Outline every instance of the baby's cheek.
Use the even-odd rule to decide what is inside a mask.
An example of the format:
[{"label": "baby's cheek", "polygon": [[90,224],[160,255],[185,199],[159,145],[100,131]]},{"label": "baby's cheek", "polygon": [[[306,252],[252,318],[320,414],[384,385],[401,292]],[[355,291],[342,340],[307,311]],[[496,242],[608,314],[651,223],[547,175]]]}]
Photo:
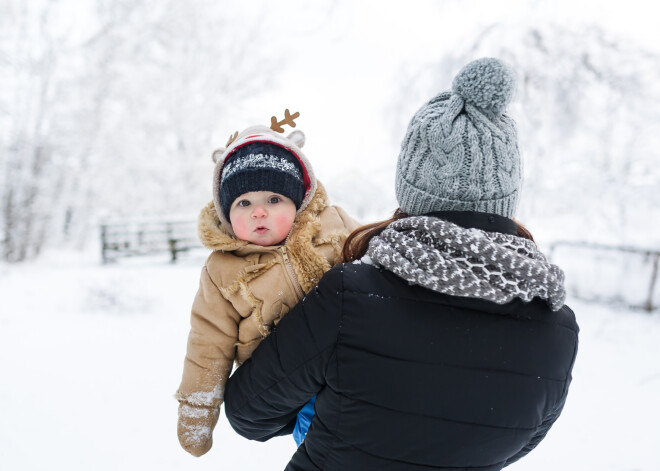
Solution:
[{"label": "baby's cheek", "polygon": [[293,218],[287,214],[280,214],[275,216],[274,221],[278,233],[282,233],[286,235],[292,227],[295,214]]},{"label": "baby's cheek", "polygon": [[249,235],[245,221],[241,218],[234,218],[231,222],[233,230],[237,237],[241,239],[246,240]]}]

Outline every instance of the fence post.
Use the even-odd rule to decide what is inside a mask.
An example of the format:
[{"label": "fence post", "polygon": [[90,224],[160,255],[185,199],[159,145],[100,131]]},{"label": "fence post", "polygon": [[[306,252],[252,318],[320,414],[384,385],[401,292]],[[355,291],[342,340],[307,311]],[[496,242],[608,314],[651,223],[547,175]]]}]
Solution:
[{"label": "fence post", "polygon": [[171,255],[171,263],[175,263],[177,259],[177,249],[176,244],[177,246],[176,240],[173,235],[173,229],[171,223],[166,223],[166,231],[169,248]]},{"label": "fence post", "polygon": [[[190,241],[190,237],[180,229],[182,222],[156,222],[99,224],[103,264],[114,262],[118,257],[140,255],[147,255],[153,253],[169,253],[172,263],[178,262],[178,253],[198,247]],[[187,229],[189,225],[193,227],[194,222],[183,221],[183,227]]]},{"label": "fence post", "polygon": [[[548,255],[548,260],[554,262],[557,248],[566,246],[583,249],[593,249],[609,251],[614,251],[625,254],[631,254],[644,257],[644,263],[651,262],[651,275],[646,298],[635,303],[633,307],[637,309],[642,309],[646,311],[652,312],[660,307],[654,304],[654,293],[660,277],[660,251],[640,248],[621,246],[616,246],[593,243],[574,241],[557,241],[550,244]],[[580,298],[579,294],[573,293],[576,297]],[[595,301],[601,301],[604,299],[595,299]]]},{"label": "fence post", "polygon": [[660,258],[660,253],[656,253],[654,257],[651,280],[649,287],[649,292],[647,301],[645,305],[645,309],[650,312],[653,310],[653,295],[658,273],[659,264]]},{"label": "fence post", "polygon": [[101,235],[102,257],[102,261],[103,265],[108,263],[107,250],[107,225],[101,225]]}]

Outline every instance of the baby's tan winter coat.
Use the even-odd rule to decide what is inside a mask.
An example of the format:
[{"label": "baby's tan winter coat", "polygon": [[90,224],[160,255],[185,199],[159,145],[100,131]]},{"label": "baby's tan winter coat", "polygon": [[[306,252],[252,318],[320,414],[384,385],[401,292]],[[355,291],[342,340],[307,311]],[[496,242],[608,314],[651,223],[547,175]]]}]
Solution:
[{"label": "baby's tan winter coat", "polygon": [[290,309],[317,284],[323,274],[333,266],[341,262],[341,250],[346,236],[359,225],[339,207],[328,205],[324,187],[317,181],[316,191],[310,202],[297,216],[290,234],[283,245],[263,247],[238,239],[223,226],[212,201],[203,209],[199,218],[199,235],[204,245],[213,250],[202,271],[199,289],[192,307],[191,323],[182,381],[176,396],[180,400],[178,434],[181,445],[193,455],[199,456],[211,449],[213,429],[218,418],[225,385],[235,361],[238,366],[249,357],[258,344]]}]

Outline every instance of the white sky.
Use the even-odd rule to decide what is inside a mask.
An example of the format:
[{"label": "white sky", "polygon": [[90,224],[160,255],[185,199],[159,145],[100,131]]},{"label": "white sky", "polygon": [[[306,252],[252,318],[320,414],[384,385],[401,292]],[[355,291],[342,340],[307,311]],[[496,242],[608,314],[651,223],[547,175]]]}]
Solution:
[{"label": "white sky", "polygon": [[[616,1],[566,0],[544,1],[507,0],[492,1],[478,0],[448,1],[412,0],[404,2],[386,2],[371,0],[352,2],[346,0],[339,2],[325,22],[318,20],[319,9],[302,7],[282,30],[303,30],[303,40],[290,44],[288,72],[282,87],[267,91],[254,111],[278,113],[280,108],[291,107],[301,112],[300,126],[307,134],[306,150],[321,177],[347,171],[352,167],[363,167],[381,159],[389,160],[389,175],[384,176],[385,181],[392,177],[400,140],[405,129],[396,130],[400,135],[393,135],[385,116],[391,101],[400,93],[400,74],[402,69],[423,71],[427,64],[435,62],[444,54],[471,43],[483,28],[494,23],[533,25],[550,19],[565,25],[598,25],[608,32],[631,40],[648,49],[660,51],[660,33],[651,3],[634,0],[626,2]],[[346,150],[338,155],[328,151],[339,147]],[[277,5],[288,5],[296,3],[284,1]],[[414,111],[421,103],[411,104]]]},{"label": "white sky", "polygon": [[[321,181],[338,181],[337,175],[376,172],[370,183],[378,182],[394,208],[392,181],[399,143],[406,128],[391,129],[390,107],[402,93],[402,70],[422,72],[443,56],[471,44],[484,28],[495,23],[530,26],[550,20],[569,26],[596,24],[613,35],[629,39],[647,49],[660,52],[660,30],[657,26],[657,8],[649,1],[543,0],[412,0],[400,2],[338,0],[334,3],[317,1],[285,0],[276,3],[265,0],[223,1],[222,6],[247,27],[256,15],[264,20],[260,36],[254,39],[263,50],[284,58],[271,87],[255,100],[245,104],[243,121],[239,120],[229,129],[214,129],[215,147],[223,145],[230,133],[255,124],[268,124],[271,115],[283,113],[285,108],[300,112],[299,127],[307,136],[305,150]],[[91,31],[85,8],[95,1],[60,0],[59,4],[70,6],[60,14],[61,25],[75,37],[83,37]],[[400,111],[404,121],[419,107],[428,96],[416,103],[410,103],[409,111]],[[200,8],[213,3],[209,0],[196,0],[189,3]]]},{"label": "white sky", "polygon": [[[404,66],[414,70],[436,61],[443,55],[471,42],[483,28],[493,23],[528,24],[549,20],[568,25],[595,24],[610,32],[632,40],[651,50],[660,51],[660,28],[656,27],[659,8],[652,2],[637,0],[620,1],[574,0],[413,0],[398,2],[337,0],[334,4],[299,0],[283,0],[275,3],[267,0],[225,1],[223,6],[239,21],[247,20],[257,15],[265,18],[264,28],[272,29],[265,36],[263,47],[286,56],[285,72],[276,86],[266,92],[259,102],[250,104],[246,115],[257,122],[265,112],[265,124],[271,115],[290,107],[301,112],[300,127],[307,131],[309,148],[321,153],[323,161],[332,160],[316,144],[339,138],[347,145],[358,149],[360,154],[391,153],[398,136],[381,145],[365,135],[384,124],[383,114],[398,90],[397,76]],[[83,37],[90,32],[89,10],[95,1],[60,0],[60,24],[71,37]],[[218,139],[224,141],[232,130],[218,129]],[[235,123],[238,130],[255,122]],[[190,5],[204,5],[201,0]]]}]

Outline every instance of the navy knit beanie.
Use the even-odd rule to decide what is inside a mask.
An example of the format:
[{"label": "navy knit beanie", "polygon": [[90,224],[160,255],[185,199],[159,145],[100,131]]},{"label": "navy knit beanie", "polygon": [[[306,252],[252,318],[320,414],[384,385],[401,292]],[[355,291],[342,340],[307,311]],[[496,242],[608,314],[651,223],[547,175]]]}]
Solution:
[{"label": "navy knit beanie", "polygon": [[305,192],[302,166],[293,153],[281,146],[268,142],[251,142],[234,150],[226,159],[222,171],[220,182],[219,197],[224,215],[228,221],[231,206],[235,199],[245,193],[255,191],[271,191],[287,197],[294,202],[296,209],[300,208]]}]

